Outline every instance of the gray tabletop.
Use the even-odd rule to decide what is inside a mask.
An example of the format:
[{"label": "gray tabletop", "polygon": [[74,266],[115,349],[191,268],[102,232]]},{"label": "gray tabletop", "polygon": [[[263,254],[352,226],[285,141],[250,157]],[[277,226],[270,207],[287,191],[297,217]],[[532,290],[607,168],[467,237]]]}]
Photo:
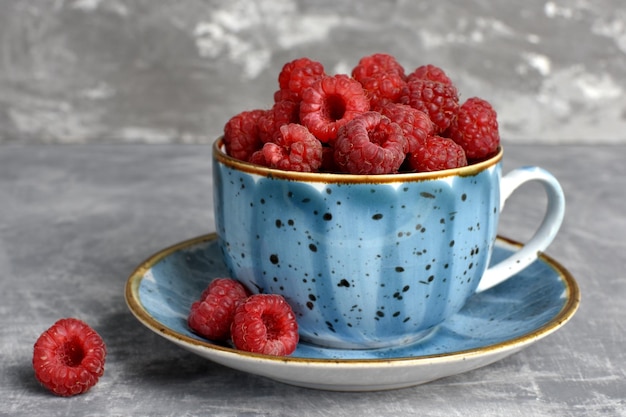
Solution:
[{"label": "gray tabletop", "polygon": [[[541,165],[561,180],[569,203],[563,228],[547,253],[563,264],[578,281],[583,299],[575,317],[557,332],[518,353],[486,367],[411,388],[373,393],[326,392],[295,387],[220,366],[179,348],[142,326],[127,309],[123,295],[126,278],[143,259],[164,247],[213,230],[210,147],[206,145],[0,145],[0,349],[3,365],[0,374],[0,414],[15,416],[49,415],[254,416],[347,416],[452,415],[475,416],[519,416],[626,415],[625,297],[626,223],[624,192],[626,188],[625,146],[572,146],[506,145],[504,171],[520,165]],[[71,316],[81,318],[93,326],[105,339],[109,352],[104,376],[89,393],[71,398],[56,398],[37,384],[31,367],[32,347],[38,336],[57,319]],[[522,240],[529,236],[544,208],[531,184],[514,194],[503,214],[500,234]]]}]

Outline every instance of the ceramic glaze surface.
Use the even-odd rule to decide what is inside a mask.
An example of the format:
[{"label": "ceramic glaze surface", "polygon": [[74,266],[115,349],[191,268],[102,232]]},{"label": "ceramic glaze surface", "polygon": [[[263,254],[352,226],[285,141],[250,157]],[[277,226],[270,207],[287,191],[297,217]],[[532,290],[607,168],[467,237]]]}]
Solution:
[{"label": "ceramic glaze surface", "polygon": [[321,345],[356,348],[404,344],[425,336],[433,327],[460,310],[469,296],[473,294],[488,263],[496,232],[500,205],[499,186],[501,170],[499,159],[465,176],[454,172],[439,176],[399,176],[397,181],[374,182],[341,180],[341,174],[324,181],[293,180],[243,171],[218,161],[214,163],[216,225],[224,258],[230,273],[254,291],[284,295],[297,315],[302,339]]}]

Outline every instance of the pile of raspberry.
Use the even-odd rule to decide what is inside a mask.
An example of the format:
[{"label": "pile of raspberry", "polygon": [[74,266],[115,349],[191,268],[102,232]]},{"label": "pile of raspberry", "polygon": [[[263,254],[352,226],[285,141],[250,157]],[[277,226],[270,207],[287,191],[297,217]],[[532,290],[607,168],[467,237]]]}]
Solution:
[{"label": "pile of raspberry", "polygon": [[289,355],[295,351],[299,340],[298,325],[292,309],[283,296],[276,294],[252,294],[237,280],[227,277],[220,277],[212,280],[197,300],[191,306],[187,320],[189,328],[200,336],[213,341],[224,342],[230,341],[237,349],[249,352],[277,356],[284,356]]},{"label": "pile of raspberry", "polygon": [[273,108],[244,111],[231,118],[225,125],[223,140],[227,154],[240,160],[272,168],[292,171],[361,174],[391,174],[401,172],[427,172],[460,167],[489,158],[497,152],[500,142],[497,115],[490,103],[480,97],[472,97],[461,103],[457,88],[442,69],[431,64],[420,66],[407,75],[402,65],[390,54],[377,53],[360,59],[350,76],[345,74],[328,75],[321,63],[305,57],[284,64],[278,78],[279,89],[275,92]]}]

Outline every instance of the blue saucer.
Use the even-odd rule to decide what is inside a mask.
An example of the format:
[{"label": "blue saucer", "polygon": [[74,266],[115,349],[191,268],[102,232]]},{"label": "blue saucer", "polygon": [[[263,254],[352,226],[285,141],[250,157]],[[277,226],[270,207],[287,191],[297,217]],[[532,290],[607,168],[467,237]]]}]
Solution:
[{"label": "blue saucer", "polygon": [[[557,262],[544,254],[525,270],[496,287],[473,296],[461,311],[443,324],[428,338],[417,343],[393,348],[362,350],[332,349],[301,343],[291,356],[281,358],[243,352],[226,345],[213,343],[198,336],[189,330],[186,321],[189,308],[212,278],[229,275],[221,259],[215,233],[186,241],[158,252],[138,267],[128,279],[125,296],[129,308],[139,321],[160,335],[186,349],[223,365],[298,386],[332,390],[359,391],[389,389],[411,386],[485,366],[518,351],[557,330],[573,316],[579,305],[580,295],[576,280]],[[518,247],[518,243],[499,237],[492,258],[492,263],[502,259]]]}]

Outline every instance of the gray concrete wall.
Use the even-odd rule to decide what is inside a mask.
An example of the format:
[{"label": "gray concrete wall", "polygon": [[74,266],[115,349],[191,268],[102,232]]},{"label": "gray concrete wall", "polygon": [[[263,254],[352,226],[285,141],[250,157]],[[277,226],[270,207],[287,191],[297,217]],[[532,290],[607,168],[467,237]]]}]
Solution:
[{"label": "gray concrete wall", "polygon": [[408,70],[427,62],[442,66],[457,84],[464,97],[478,95],[491,101],[498,111],[503,139],[512,142],[626,143],[626,3],[621,0],[522,1],[450,0],[429,1],[231,0],[0,0],[0,143],[84,143],[88,142],[153,143],[208,143],[219,135],[227,118],[241,110],[269,106],[277,84],[276,77],[284,62],[304,55],[322,62],[329,72],[349,72],[361,56],[377,52],[393,53]]}]

